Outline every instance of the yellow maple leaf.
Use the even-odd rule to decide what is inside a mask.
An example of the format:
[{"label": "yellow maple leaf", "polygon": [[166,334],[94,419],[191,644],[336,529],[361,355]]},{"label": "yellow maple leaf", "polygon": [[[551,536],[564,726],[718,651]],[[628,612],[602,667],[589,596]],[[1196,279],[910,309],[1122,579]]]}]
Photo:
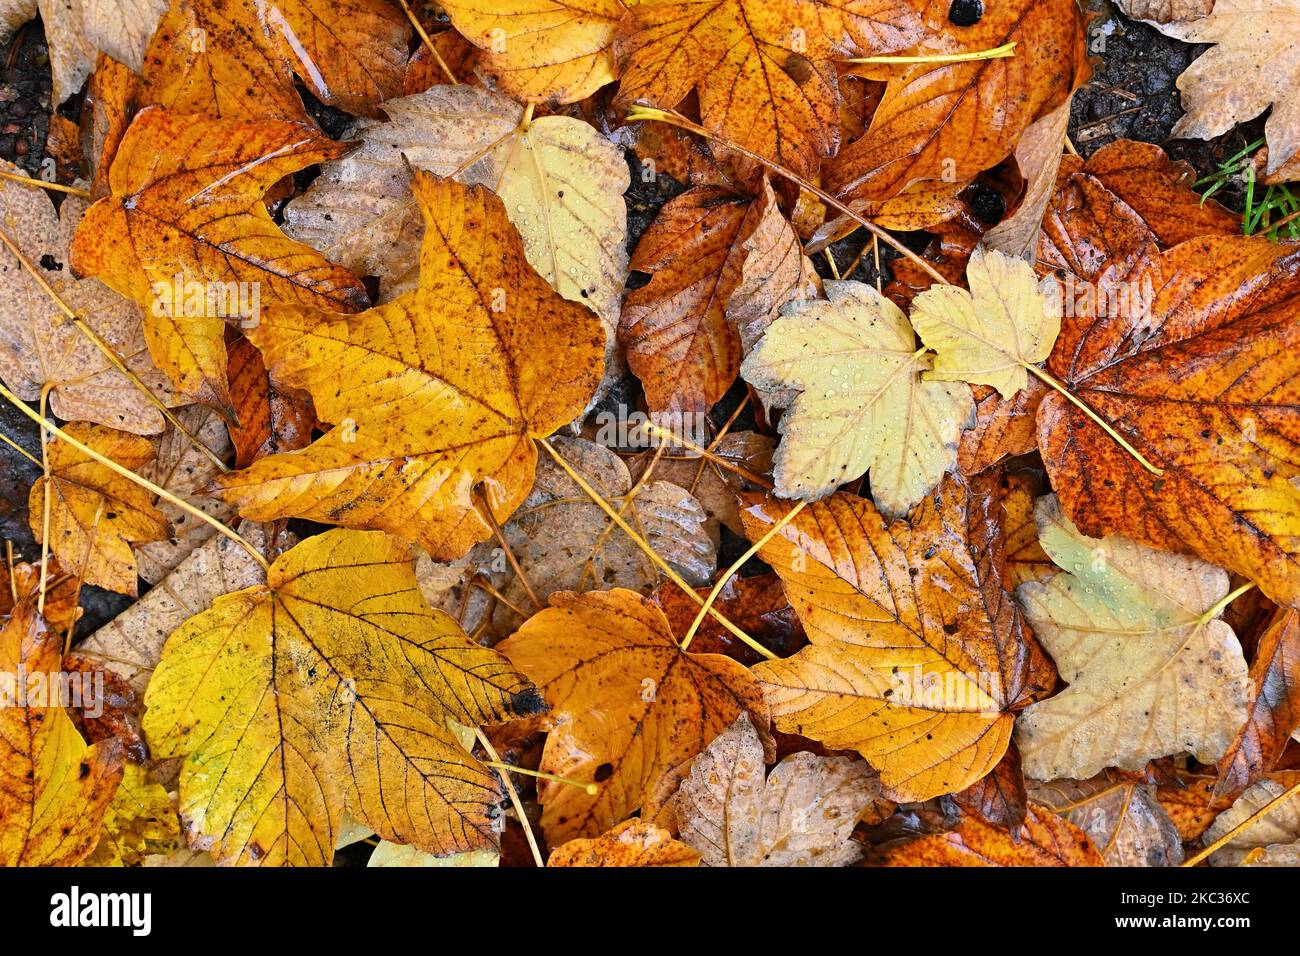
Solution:
[{"label": "yellow maple leaf", "polygon": [[495,777],[463,749],[448,722],[473,726],[536,712],[543,706],[536,690],[501,655],[468,639],[452,618],[429,608],[420,595],[407,547],[384,533],[335,530],[312,538],[280,556],[271,566],[266,583],[219,597],[209,609],[191,617],[170,636],[146,694],[144,728],[155,757],[185,757],[180,776],[180,810],[192,847],[210,849],[218,862],[269,865],[329,865],[345,809],[382,836],[438,855],[493,847],[500,794]]},{"label": "yellow maple leaf", "polygon": [[[137,562],[132,545],[169,538],[172,528],[166,516],[153,505],[152,493],[82,453],[67,442],[55,441],[47,447],[50,479],[40,478],[33,484],[29,497],[29,523],[38,541],[44,540],[46,497],[49,492],[49,546],[63,565],[84,582],[132,596],[137,595]],[[71,423],[64,430],[71,437],[129,469],[140,469],[154,458],[155,448],[150,439],[98,425]]]},{"label": "yellow maple leaf", "polygon": [[523,246],[499,198],[485,190],[417,172],[412,185],[426,221],[419,288],[360,315],[344,317],[305,308],[269,308],[248,335],[262,351],[276,380],[311,392],[319,419],[337,424],[307,449],[263,458],[246,470],[219,477],[219,494],[254,520],[299,516],[355,528],[378,528],[420,543],[437,559],[457,558],[492,531],[474,501],[473,488],[481,482],[496,520],[504,521],[528,495],[537,459],[533,438],[547,436],[579,415],[602,376],[605,335],[599,319],[584,306],[562,299],[526,261]]}]

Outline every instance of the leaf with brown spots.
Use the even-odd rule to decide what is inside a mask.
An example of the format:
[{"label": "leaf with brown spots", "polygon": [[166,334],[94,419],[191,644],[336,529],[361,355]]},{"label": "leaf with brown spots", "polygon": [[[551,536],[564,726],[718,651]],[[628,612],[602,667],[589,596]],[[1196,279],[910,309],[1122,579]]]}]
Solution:
[{"label": "leaf with brown spots", "polygon": [[358,279],[310,249],[285,237],[263,204],[263,194],[291,171],[343,154],[346,148],[292,123],[203,120],[150,107],[137,115],[117,151],[110,176],[111,194],[92,205],[81,221],[71,246],[71,264],[79,273],[96,277],[146,308],[145,335],[155,361],[184,393],[230,413],[223,325],[226,319],[250,318],[271,303],[291,303],[338,311],[356,311],[368,301]]},{"label": "leaf with brown spots", "polygon": [[1300,603],[1300,417],[1295,414],[1300,392],[1294,357],[1300,354],[1300,250],[1261,239],[1205,237],[1146,258],[1131,277],[1129,307],[1088,315],[1067,314],[1047,365],[1051,373],[1122,435],[1164,474],[1154,475],[1061,394],[1045,396],[1038,411],[1039,446],[1051,480],[1068,515],[1087,536],[1121,534],[1160,549],[1192,553],[1250,579],[1280,605]]},{"label": "leaf with brown spots", "polygon": [[1030,790],[1030,800],[1054,810],[1086,833],[1102,854],[1108,866],[1140,866],[1163,867],[1180,865],[1184,856],[1178,829],[1156,799],[1154,787],[1111,771],[1085,781],[1060,780],[1049,783],[1035,783]]},{"label": "leaf with brown spots", "polygon": [[1082,830],[1047,808],[1030,803],[1024,824],[1012,830],[992,826],[974,817],[964,817],[948,832],[920,837],[889,848],[884,857],[884,865],[913,867],[930,866],[965,867],[1004,866],[1033,866],[1097,867],[1106,865],[1104,858]]},{"label": "leaf with brown spots", "polygon": [[[992,771],[1007,749],[1016,711],[1051,689],[1055,675],[1002,584],[997,525],[989,496],[972,494],[960,480],[949,477],[907,518],[888,523],[870,501],[840,492],[803,510],[759,551],[780,577],[812,644],[789,659],[760,663],[753,671],[762,683],[778,729],[807,736],[833,748],[855,748],[879,771],[886,786],[900,800],[917,801],[962,790]],[[756,540],[790,509],[784,501],[750,495],[741,514],[750,537]]]},{"label": "leaf with brown spots", "polygon": [[1213,794],[1219,798],[1234,796],[1247,788],[1275,766],[1291,738],[1300,726],[1300,613],[1293,609],[1278,609],[1259,638],[1250,672],[1251,692],[1247,708],[1247,719],[1217,766],[1218,777]]},{"label": "leaf with brown spots", "polygon": [[[122,777],[123,757],[120,742],[110,739],[88,747],[61,706],[50,706],[28,693],[23,704],[14,706],[12,697],[0,710],[0,866],[73,866],[94,849],[106,811]],[[5,697],[19,690],[12,681],[16,675],[49,676],[60,674],[62,638],[49,629],[31,603],[23,602],[0,630],[0,670],[6,677]],[[24,690],[34,690],[25,677]]]},{"label": "leaf with brown spots", "polygon": [[699,865],[700,852],[672,838],[669,832],[641,819],[632,819],[619,824],[595,839],[576,838],[563,844],[553,851],[547,861],[547,867],[691,867]]},{"label": "leaf with brown spots", "polygon": [[[134,597],[137,593],[137,565],[132,546],[169,537],[172,529],[166,516],[153,505],[151,493],[64,442],[55,441],[48,446],[49,479],[41,478],[33,485],[29,498],[29,523],[38,541],[44,540],[46,497],[49,493],[49,546],[62,565],[85,582]],[[64,428],[67,435],[130,470],[141,469],[155,457],[155,444],[146,438],[95,425],[73,423]]]},{"label": "leaf with brown spots", "polygon": [[[304,517],[354,528],[378,528],[423,545],[436,559],[455,559],[492,533],[473,491],[481,482],[496,521],[504,522],[529,495],[537,456],[533,438],[545,437],[579,415],[602,377],[605,335],[598,317],[584,306],[562,299],[526,261],[523,245],[499,198],[485,190],[418,172],[412,184],[426,224],[418,288],[358,316],[338,316],[307,307],[266,309],[259,325],[246,331],[278,381],[309,391],[321,420],[334,426],[307,448],[260,459],[247,469],[218,477],[218,494],[253,520]],[[442,348],[443,336],[454,336],[455,348]]]},{"label": "leaf with brown spots", "polygon": [[551,607],[537,613],[497,648],[540,687],[558,723],[546,741],[540,769],[599,787],[597,794],[544,780],[539,786],[543,828],[549,842],[556,845],[575,837],[596,837],[640,808],[643,819],[652,820],[689,771],[692,760],[744,710],[764,729],[769,721],[760,685],[742,665],[724,656],[681,651],[662,612],[635,592],[617,589],[577,595],[566,591],[551,595]]}]

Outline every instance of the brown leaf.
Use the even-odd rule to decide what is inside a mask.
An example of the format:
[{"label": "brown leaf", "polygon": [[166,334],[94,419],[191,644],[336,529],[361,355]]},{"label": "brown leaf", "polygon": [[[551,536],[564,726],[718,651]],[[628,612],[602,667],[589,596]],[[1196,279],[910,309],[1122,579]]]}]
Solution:
[{"label": "brown leaf", "polygon": [[1018,749],[1012,744],[993,770],[964,790],[952,795],[952,801],[967,814],[993,827],[1014,831],[1023,825],[1026,819],[1028,797]]},{"label": "brown leaf", "polygon": [[1140,866],[1163,867],[1180,865],[1184,856],[1178,829],[1155,798],[1155,788],[1110,772],[1084,781],[1060,780],[1049,783],[1035,783],[1030,789],[1030,799],[1055,811],[1084,831],[1102,854],[1108,866]]},{"label": "brown leaf", "polygon": [[1031,803],[1028,807],[1025,822],[1020,828],[1011,831],[990,825],[974,817],[966,816],[949,832],[919,837],[888,849],[883,860],[886,866],[932,866],[963,867],[1002,866],[1105,866],[1105,860],[1083,831],[1073,824],[1045,808]]},{"label": "brown leaf", "polygon": [[238,417],[238,424],[229,426],[229,433],[235,447],[237,468],[246,468],[256,460],[271,454],[296,450],[310,443],[316,419],[309,397],[299,391],[279,385],[270,379],[260,353],[247,338],[241,338],[228,348],[228,374],[232,405]]},{"label": "brown leaf", "polygon": [[1235,796],[1252,784],[1275,766],[1292,735],[1300,726],[1300,613],[1293,609],[1278,609],[1261,635],[1250,670],[1251,696],[1248,705],[1248,719],[1217,766],[1218,778],[1214,790],[1215,798]]},{"label": "brown leaf", "polygon": [[547,861],[547,867],[690,867],[699,865],[700,855],[698,851],[672,838],[669,832],[641,819],[632,819],[619,824],[597,838],[591,839],[578,838],[566,842],[553,851]]},{"label": "brown leaf", "polygon": [[[771,573],[746,578],[732,577],[719,593],[713,606],[721,615],[779,656],[790,656],[806,643],[802,626],[785,595],[779,578]],[[763,659],[757,652],[736,638],[712,616],[706,614],[690,645],[696,652],[724,654],[750,667]],[[682,639],[696,617],[700,606],[685,595],[674,583],[663,583],[648,597],[664,611],[674,638]],[[701,597],[707,597],[712,588],[697,589]]]}]

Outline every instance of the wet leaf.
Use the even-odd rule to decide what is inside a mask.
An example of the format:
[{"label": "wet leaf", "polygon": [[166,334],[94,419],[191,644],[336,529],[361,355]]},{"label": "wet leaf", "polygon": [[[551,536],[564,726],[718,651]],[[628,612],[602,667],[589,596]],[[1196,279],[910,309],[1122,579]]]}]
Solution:
[{"label": "wet leaf", "polygon": [[578,838],[566,842],[552,852],[547,862],[547,867],[689,867],[699,865],[701,853],[672,838],[669,832],[641,819],[632,819],[622,823],[595,839]]}]

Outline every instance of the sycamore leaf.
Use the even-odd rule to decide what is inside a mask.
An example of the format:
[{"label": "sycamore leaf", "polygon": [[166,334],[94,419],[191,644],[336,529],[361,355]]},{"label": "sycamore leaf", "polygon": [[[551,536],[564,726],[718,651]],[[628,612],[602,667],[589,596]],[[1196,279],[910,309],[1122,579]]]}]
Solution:
[{"label": "sycamore leaf", "polygon": [[1158,551],[1115,535],[1101,540],[1084,537],[1065,516],[1055,495],[1038,500],[1035,511],[1041,545],[1063,571],[1047,581],[1022,584],[1016,592],[1032,625],[1069,687],[1050,699],[1031,705],[1017,722],[1017,738],[1027,775],[1047,781],[1058,777],[1089,778],[1108,766],[1137,771],[1152,759],[1189,750],[1205,764],[1221,758],[1246,717],[1247,668],[1232,628],[1222,620],[1205,616],[1228,591],[1228,574],[1195,558]]},{"label": "sycamore leaf", "polygon": [[775,458],[776,491],[779,495],[815,500],[869,470],[873,496],[887,515],[903,514],[916,504],[955,463],[960,430],[971,421],[974,408],[968,385],[920,380],[930,363],[901,310],[871,287],[855,281],[825,282],[827,300],[787,305],[742,365],[742,374],[755,388],[799,390],[780,424],[782,439]]},{"label": "sycamore leaf", "polygon": [[486,53],[480,61],[484,71],[505,92],[526,102],[558,104],[579,102],[616,77],[612,45],[616,26],[625,9],[619,0],[449,0],[441,5],[451,19],[453,27]]},{"label": "sycamore leaf", "polygon": [[752,202],[717,186],[696,187],[667,202],[638,242],[628,268],[652,275],[648,284],[628,292],[623,304],[618,336],[627,353],[629,367],[642,382],[650,412],[683,415],[706,412],[728,391],[739,369],[742,348],[736,331],[727,318],[728,303],[740,279],[744,257],[743,244],[755,226]]},{"label": "sycamore leaf", "polygon": [[1040,544],[1035,514],[1035,500],[1043,494],[1045,484],[1041,472],[1016,471],[1003,473],[999,483],[999,493],[1002,510],[1001,521],[1005,542],[1003,571],[1007,588],[1014,591],[1018,586],[1029,581],[1045,581],[1060,571]]},{"label": "sycamore leaf", "polygon": [[119,867],[138,866],[150,855],[170,853],[178,849],[181,837],[180,824],[170,796],[164,787],[150,780],[146,771],[137,765],[126,764],[121,782],[104,816],[102,836],[92,853],[84,860],[83,865]]},{"label": "sycamore leaf", "polygon": [[[173,532],[166,516],[153,505],[151,493],[64,442],[54,441],[47,446],[50,475],[48,481],[42,476],[32,487],[28,502],[30,526],[38,541],[44,540],[45,495],[50,494],[49,547],[69,571],[88,583],[134,597],[137,593],[137,563],[131,547],[141,543],[165,539]],[[73,423],[64,428],[68,435],[130,470],[139,470],[152,460],[156,449],[149,439],[96,425]]]},{"label": "sycamore leaf", "polygon": [[1031,453],[1037,446],[1036,413],[1048,387],[1039,379],[1034,377],[1008,401],[994,388],[982,385],[974,386],[972,390],[975,401],[975,421],[973,427],[963,431],[958,453],[958,470],[967,477],[981,473],[1006,458]]},{"label": "sycamore leaf", "polygon": [[362,140],[358,150],[325,166],[308,191],[285,206],[285,233],[320,250],[329,258],[359,273],[380,277],[383,302],[415,286],[422,221],[410,185],[410,167],[488,187],[500,197],[510,220],[522,236],[527,260],[564,298],[584,304],[599,315],[607,331],[606,361],[612,364],[614,337],[627,270],[625,193],[630,176],[622,152],[584,121],[565,116],[543,116],[522,129],[523,107],[502,95],[461,85],[443,86],[382,104],[389,122],[360,122],[349,134]]},{"label": "sycamore leaf", "polygon": [[[1300,793],[1282,801],[1209,857],[1210,864],[1216,866],[1240,865],[1255,849],[1280,847],[1300,842]],[[1204,835],[1204,844],[1209,845],[1275,800],[1300,780],[1295,772],[1287,772],[1260,780],[1248,789],[1226,810],[1218,815]]]},{"label": "sycamore leaf", "polygon": [[1085,833],[1072,823],[1047,809],[1030,803],[1023,826],[1010,830],[994,826],[967,815],[949,832],[919,837],[889,848],[885,856],[885,865],[915,867],[928,866],[961,867],[1009,866],[1020,867],[1064,866],[1073,867],[1097,867],[1106,865],[1104,858]]},{"label": "sycamore leaf", "polygon": [[[880,772],[883,783],[899,800],[916,801],[962,790],[989,772],[1003,756],[1011,736],[1014,712],[1052,687],[1053,673],[1001,582],[998,532],[989,496],[972,495],[958,479],[948,478],[908,518],[888,523],[870,501],[840,492],[803,510],[759,551],[780,577],[812,644],[792,657],[754,666],[779,730],[816,739],[830,748],[855,748]],[[742,513],[748,536],[756,540],[790,509],[784,501],[748,495]]]},{"label": "sycamore leaf", "polygon": [[1212,10],[1197,18],[1154,24],[1162,32],[1188,43],[1216,45],[1196,59],[1178,78],[1185,114],[1173,128],[1172,137],[1213,138],[1273,107],[1264,129],[1269,152],[1265,174],[1273,174],[1300,154],[1300,103],[1294,94],[1300,83],[1300,45],[1294,41],[1300,30],[1300,0],[1215,0]]},{"label": "sycamore leaf", "polygon": [[1028,811],[1028,794],[1018,749],[1012,743],[999,763],[986,775],[967,788],[952,795],[952,802],[967,814],[991,826],[1009,830],[1017,830],[1025,823]]},{"label": "sycamore leaf", "polygon": [[878,778],[863,761],[844,757],[826,757],[804,752],[790,754],[764,779],[764,746],[747,713],[743,714],[698,757],[670,804],[683,841],[699,851],[703,866],[847,866],[861,858],[861,846],[848,838],[857,822],[878,804],[885,804]]},{"label": "sycamore leaf", "polygon": [[625,821],[595,839],[581,838],[570,840],[554,850],[547,861],[547,867],[692,867],[700,864],[700,853],[691,847],[672,838],[671,834],[649,822],[638,818]]},{"label": "sycamore leaf", "polygon": [[1191,553],[1253,580],[1268,597],[1287,606],[1300,600],[1300,418],[1294,410],[1300,399],[1300,376],[1293,374],[1294,356],[1300,353],[1300,324],[1294,320],[1300,297],[1300,249],[1260,238],[1211,236],[1189,241],[1149,258],[1126,282],[1130,307],[1067,315],[1048,364],[1050,372],[1164,473],[1152,474],[1062,394],[1047,394],[1038,410],[1039,445],[1051,482],[1071,520],[1087,535],[1122,534],[1157,548]]},{"label": "sycamore leaf", "polygon": [[967,182],[981,171],[993,167],[1010,154],[1023,133],[1037,119],[1061,104],[1088,76],[1082,15],[1073,0],[1015,0],[987,5],[976,25],[955,31],[947,21],[947,5],[930,4],[930,32],[909,53],[932,55],[968,53],[1015,43],[1015,56],[959,62],[921,63],[887,75],[888,84],[865,135],[844,149],[826,168],[827,183],[841,199],[885,200],[897,196],[917,181]]},{"label": "sycamore leaf", "polygon": [[[195,550],[143,597],[78,644],[77,654],[97,659],[105,669],[123,677],[137,693],[143,694],[168,636],[189,618],[211,607],[213,600],[221,595],[263,583],[266,579],[261,568],[243,547],[223,535],[217,535]],[[267,536],[261,526],[246,521],[238,529],[242,536],[256,547],[265,550]],[[288,546],[296,542],[286,534]]]},{"label": "sycamore leaf", "polygon": [[968,382],[996,387],[1004,399],[1010,399],[1029,384],[1027,366],[1047,360],[1060,329],[1062,298],[1042,289],[1031,266],[1021,259],[977,248],[971,254],[966,273],[970,292],[953,285],[936,285],[914,297],[911,312],[912,325],[925,344],[938,353],[927,379]]},{"label": "sycamore leaf", "polygon": [[1108,866],[1179,866],[1184,857],[1181,839],[1176,826],[1156,799],[1151,785],[1109,771],[1088,780],[1062,780],[1031,785],[1029,796],[1033,802],[1054,810],[1081,829],[1101,852]]},{"label": "sycamore leaf", "polygon": [[336,425],[304,450],[265,457],[242,471],[218,477],[218,493],[254,521],[296,516],[357,528],[379,528],[421,544],[437,559],[456,558],[492,533],[473,494],[481,482],[496,521],[504,521],[529,494],[537,455],[533,439],[547,436],[579,415],[601,378],[604,337],[598,318],[583,306],[561,299],[525,260],[523,243],[509,222],[501,199],[486,190],[417,172],[412,185],[426,221],[419,288],[357,316],[339,316],[305,308],[265,309],[260,324],[246,331],[278,381],[310,391],[319,417]]},{"label": "sycamore leaf", "polygon": [[1275,766],[1292,736],[1300,727],[1300,613],[1294,609],[1278,609],[1258,639],[1253,662],[1250,669],[1251,692],[1247,709],[1247,718],[1219,763],[1215,795],[1220,797],[1239,793]]},{"label": "sycamore leaf", "polygon": [[[595,505],[555,462],[547,458],[539,464],[532,491],[502,531],[536,596],[544,602],[553,592],[601,590],[613,587],[646,592],[660,580],[660,571],[644,552]],[[565,460],[634,526],[655,552],[691,584],[707,584],[717,564],[716,543],[705,529],[706,515],[698,501],[682,488],[665,481],[648,481],[629,497],[632,481],[625,464],[609,449],[585,440],[557,437],[553,443]],[[525,622],[518,614],[502,604],[495,613],[493,632],[507,636]],[[530,597],[513,574],[498,587],[516,607],[530,608]]]},{"label": "sycamore leaf", "polygon": [[309,398],[270,379],[261,355],[249,340],[241,338],[228,348],[228,374],[232,404],[238,416],[238,425],[229,426],[229,435],[234,444],[237,467],[246,467],[259,458],[280,452],[297,450],[310,443],[315,423],[314,412]]},{"label": "sycamore leaf", "polygon": [[1158,25],[1181,21],[1198,19],[1210,13],[1214,6],[1214,0],[1117,0],[1117,6],[1130,18]]},{"label": "sycamore leaf", "polygon": [[198,114],[211,118],[274,119],[313,124],[293,87],[293,73],[299,75],[319,100],[355,114],[373,114],[378,102],[401,92],[411,27],[396,5],[376,0],[172,0],[145,57],[146,102],[161,104],[176,112]]},{"label": "sycamore leaf", "polygon": [[500,655],[469,640],[451,618],[429,609],[420,596],[406,547],[385,534],[336,530],[314,537],[276,559],[265,584],[221,596],[171,634],[147,691],[144,727],[153,752],[160,757],[185,757],[180,779],[180,807],[191,847],[210,848],[219,862],[270,865],[329,865],[344,808],[386,838],[440,854],[492,847],[499,794],[496,779],[461,747],[448,721],[472,726],[536,712],[542,705],[535,689]]},{"label": "sycamore leaf", "polygon": [[[205,489],[219,472],[214,462],[172,425],[157,442],[155,458],[139,471],[142,476],[222,522],[228,521],[234,514],[234,509],[222,501],[204,496]],[[170,523],[172,533],[167,540],[144,544],[137,551],[139,577],[155,585],[197,548],[217,533],[213,527],[163,499],[153,502]],[[179,412],[177,417],[201,443],[223,460],[228,459],[231,446],[223,420],[212,410],[203,406],[189,406]]]},{"label": "sycamore leaf", "polygon": [[[87,747],[64,708],[50,705],[29,677],[53,677],[61,672],[62,636],[50,631],[31,603],[23,602],[0,630],[0,672],[6,676],[3,691],[5,706],[0,707],[0,866],[47,866],[74,865],[94,849],[106,811],[122,777],[123,755],[119,741],[106,740]],[[17,675],[24,675],[22,689],[16,685]],[[25,691],[24,703],[19,703],[19,690]]]},{"label": "sycamore leaf", "polygon": [[[49,409],[64,421],[89,421],[140,434],[158,433],[165,426],[162,414],[63,313],[22,265],[6,251],[0,255],[0,296],[8,305],[0,314],[0,377],[21,399],[36,401],[43,387],[49,388]],[[0,180],[0,224],[69,308],[80,313],[86,322],[154,393],[166,400],[171,398],[167,379],[151,362],[142,327],[142,310],[95,279],[76,280],[69,275],[69,243],[87,203],[75,195],[64,198],[58,214],[43,191],[12,181]],[[19,173],[18,168],[0,159],[0,171]]]},{"label": "sycamore leaf", "polygon": [[663,108],[674,108],[694,89],[698,90],[702,122],[726,138],[811,179],[821,159],[833,153],[838,144],[837,81],[831,58],[858,47],[879,54],[910,46],[920,34],[920,18],[907,4],[886,0],[664,0],[648,0],[631,5],[619,26],[616,48],[621,74],[619,97],[627,102],[644,101]]},{"label": "sycamore leaf", "polygon": [[112,194],[91,206],[79,225],[71,247],[72,266],[80,273],[95,276],[148,309],[144,330],[155,361],[185,393],[229,411],[224,332],[225,318],[251,317],[271,303],[290,303],[353,312],[367,302],[363,287],[349,272],[326,261],[318,253],[285,237],[266,210],[262,195],[286,174],[339,155],[347,149],[292,123],[200,120],[151,107],[139,113],[121,142],[109,176]]},{"label": "sycamore leaf", "polygon": [[597,794],[543,780],[539,787],[543,828],[552,846],[575,837],[596,837],[640,808],[643,819],[652,820],[689,770],[691,761],[744,710],[766,728],[768,711],[758,684],[741,664],[719,655],[682,652],[672,636],[662,611],[634,592],[616,589],[579,595],[563,591],[550,597],[551,606],[533,616],[497,649],[540,687],[558,723],[547,739],[541,762],[542,771],[600,785]]}]

